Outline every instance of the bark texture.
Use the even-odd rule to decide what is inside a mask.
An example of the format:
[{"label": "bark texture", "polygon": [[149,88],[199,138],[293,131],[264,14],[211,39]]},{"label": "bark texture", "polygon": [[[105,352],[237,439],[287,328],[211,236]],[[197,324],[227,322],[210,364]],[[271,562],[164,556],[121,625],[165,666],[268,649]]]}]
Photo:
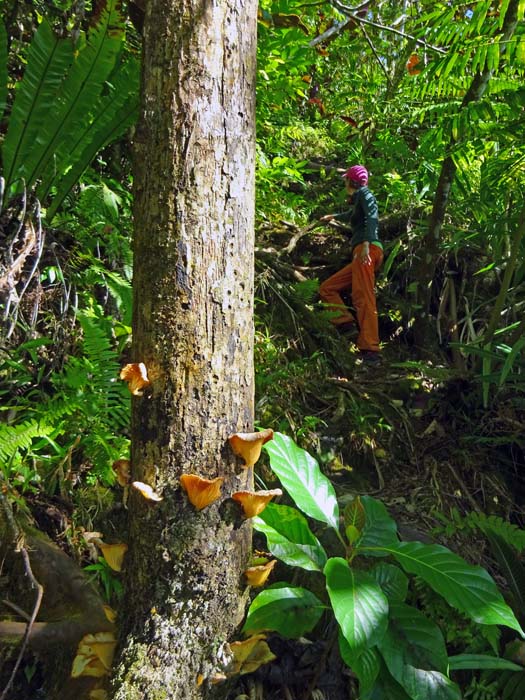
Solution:
[{"label": "bark texture", "polygon": [[[253,264],[254,236],[254,130],[256,3],[252,0],[152,0],[146,4],[141,116],[136,136],[133,361],[145,362],[151,383],[140,397],[134,397],[132,417],[132,479],[150,484],[164,499],[158,503],[147,501],[133,489],[129,502],[130,525],[129,548],[125,563],[126,599],[120,622],[122,648],[114,679],[114,697],[120,700],[189,699],[206,697],[212,690],[210,680],[228,661],[224,643],[233,639],[244,613],[245,599],[243,576],[251,542],[251,526],[240,517],[228,495],[252,485],[252,475],[231,452],[226,438],[234,432],[253,430]],[[197,513],[178,484],[182,473],[193,473],[208,478],[224,476],[223,495],[217,502]]]}]

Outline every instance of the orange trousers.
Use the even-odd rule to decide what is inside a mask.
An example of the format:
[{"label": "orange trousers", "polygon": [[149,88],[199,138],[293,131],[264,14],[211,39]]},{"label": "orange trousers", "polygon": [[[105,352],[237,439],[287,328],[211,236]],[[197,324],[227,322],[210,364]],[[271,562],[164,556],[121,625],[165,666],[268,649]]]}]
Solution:
[{"label": "orange trousers", "polygon": [[375,292],[375,274],[379,269],[383,261],[383,250],[378,246],[370,244],[369,251],[371,262],[367,263],[361,261],[359,257],[363,244],[359,244],[354,248],[352,262],[336,273],[321,284],[319,292],[322,301],[329,305],[330,310],[341,311],[340,315],[332,319],[332,323],[337,326],[346,323],[355,322],[355,318],[346,307],[341,297],[341,292],[351,288],[351,299],[356,312],[359,331],[357,345],[360,350],[379,351],[379,342],[378,321]]}]

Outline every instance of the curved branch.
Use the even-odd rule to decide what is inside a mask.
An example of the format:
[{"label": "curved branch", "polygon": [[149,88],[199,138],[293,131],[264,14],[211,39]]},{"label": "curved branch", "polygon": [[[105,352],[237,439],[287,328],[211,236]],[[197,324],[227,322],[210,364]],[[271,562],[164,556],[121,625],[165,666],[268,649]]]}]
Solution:
[{"label": "curved branch", "polygon": [[395,34],[422,46],[427,50],[446,55],[447,51],[439,47],[432,45],[405,32],[389,26],[383,25],[368,19],[361,17],[355,13],[369,4],[365,3],[355,8],[349,7],[338,0],[330,0],[333,7],[343,14],[348,17],[348,19],[336,24],[311,41],[308,46],[313,47],[340,32],[351,22],[371,26],[381,30]]}]

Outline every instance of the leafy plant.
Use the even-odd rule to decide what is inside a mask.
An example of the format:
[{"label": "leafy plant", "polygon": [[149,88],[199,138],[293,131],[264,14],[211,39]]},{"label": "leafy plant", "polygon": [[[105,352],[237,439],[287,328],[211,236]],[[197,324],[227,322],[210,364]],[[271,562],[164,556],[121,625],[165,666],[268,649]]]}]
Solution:
[{"label": "leafy plant", "polygon": [[[284,435],[278,433],[265,446],[271,465],[296,507],[270,504],[254,522],[255,528],[265,534],[270,552],[289,565],[324,573],[328,604],[338,625],[340,650],[343,659],[359,679],[361,698],[371,698],[382,692],[388,697],[439,700],[460,698],[459,687],[448,676],[449,661],[443,636],[436,624],[405,602],[411,574],[420,577],[453,607],[482,625],[504,625],[524,635],[514,614],[504,600],[491,577],[483,568],[472,566],[444,546],[400,541],[397,535],[397,526],[381,502],[369,496],[357,497],[345,509],[341,517],[335,492],[331,483],[321,472],[315,459]],[[302,590],[285,584],[277,584],[257,596],[250,607],[244,629],[252,633],[264,630],[282,630],[285,626],[282,617],[294,611],[294,633],[303,634],[310,630],[324,607],[322,601],[306,598]],[[335,536],[339,549],[337,556],[330,556],[304,516],[314,519]]]},{"label": "leafy plant", "polygon": [[[138,62],[136,58],[123,52],[125,21],[116,0],[106,0],[100,6],[95,22],[88,33],[75,44],[71,39],[56,37],[47,19],[42,20],[29,49],[25,72],[17,87],[2,148],[3,169],[7,193],[11,195],[34,187],[40,201],[48,203],[47,217],[51,219],[83,172],[102,147],[122,134],[135,119],[138,107]],[[0,78],[6,70],[0,66]]]},{"label": "leafy plant", "polygon": [[[125,432],[129,423],[129,392],[122,382],[117,381],[120,368],[119,353],[113,348],[111,320],[101,315],[97,307],[78,312],[82,335],[76,355],[68,358],[61,370],[50,372],[46,379],[46,391],[35,389],[32,371],[27,378],[28,367],[46,367],[39,358],[27,363],[27,343],[21,346],[19,353],[0,365],[0,376],[7,385],[19,378],[22,394],[18,397],[12,397],[3,408],[11,414],[8,422],[0,423],[0,459],[9,478],[16,484],[26,474],[29,465],[34,465],[50,492],[64,488],[64,481],[73,482],[74,456],[82,455],[83,470],[89,470],[89,479],[109,484],[115,482],[111,467],[112,461],[127,455],[129,442]],[[45,339],[41,339],[40,345],[46,347]],[[36,348],[30,345],[29,352]]]},{"label": "leafy plant", "polygon": [[92,579],[96,580],[99,584],[104,592],[107,603],[113,603],[117,601],[122,597],[123,591],[123,586],[116,572],[111,568],[103,557],[99,557],[98,561],[92,564],[85,566],[84,570],[90,573]]}]

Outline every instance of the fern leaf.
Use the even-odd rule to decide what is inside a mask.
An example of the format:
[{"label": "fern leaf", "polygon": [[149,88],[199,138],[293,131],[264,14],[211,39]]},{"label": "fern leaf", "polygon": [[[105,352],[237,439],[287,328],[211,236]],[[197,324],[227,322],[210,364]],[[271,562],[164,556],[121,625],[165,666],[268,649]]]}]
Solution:
[{"label": "fern leaf", "polygon": [[515,525],[500,517],[495,515],[488,516],[482,513],[473,513],[469,513],[468,520],[470,525],[478,529],[485,534],[489,532],[501,538],[518,552],[522,552],[525,548],[525,530],[520,529]]},{"label": "fern leaf", "polygon": [[27,185],[31,184],[27,176],[28,171],[26,165],[28,159],[35,148],[36,136],[41,133],[46,122],[53,122],[52,116],[58,90],[73,59],[73,47],[71,41],[55,37],[48,22],[44,20],[37,31],[29,49],[27,66],[22,80],[18,85],[7,132],[2,149],[4,169],[7,187],[20,177],[24,178]]},{"label": "fern leaf", "polygon": [[[72,164],[67,173],[55,182],[57,191],[46,215],[50,221],[67,195],[99,151],[106,145],[117,138],[131,125],[135,122],[138,113],[139,75],[139,68],[138,61],[130,59],[111,77],[110,82],[112,87],[110,92],[99,100],[91,118],[77,134],[77,139],[71,150],[69,160]],[[44,198],[53,182],[53,174],[42,185]]]},{"label": "fern leaf", "polygon": [[33,419],[15,425],[9,425],[0,423],[0,461],[3,464],[9,464],[16,457],[17,453],[26,451],[31,447],[33,439],[48,436],[52,434],[55,429],[44,423]]},{"label": "fern leaf", "polygon": [[[79,50],[78,55],[61,86],[56,102],[56,107],[49,115],[43,128],[36,136],[34,148],[27,161],[24,170],[27,184],[32,183],[48,173],[48,168],[53,172],[62,173],[70,164],[69,153],[77,138],[78,130],[83,128],[83,124],[89,120],[93,104],[97,102],[105,83],[112,71],[120,51],[124,34],[124,20],[117,8],[118,0],[107,0],[99,21],[90,31],[85,46]],[[41,198],[42,187],[37,188],[37,194]]]}]

